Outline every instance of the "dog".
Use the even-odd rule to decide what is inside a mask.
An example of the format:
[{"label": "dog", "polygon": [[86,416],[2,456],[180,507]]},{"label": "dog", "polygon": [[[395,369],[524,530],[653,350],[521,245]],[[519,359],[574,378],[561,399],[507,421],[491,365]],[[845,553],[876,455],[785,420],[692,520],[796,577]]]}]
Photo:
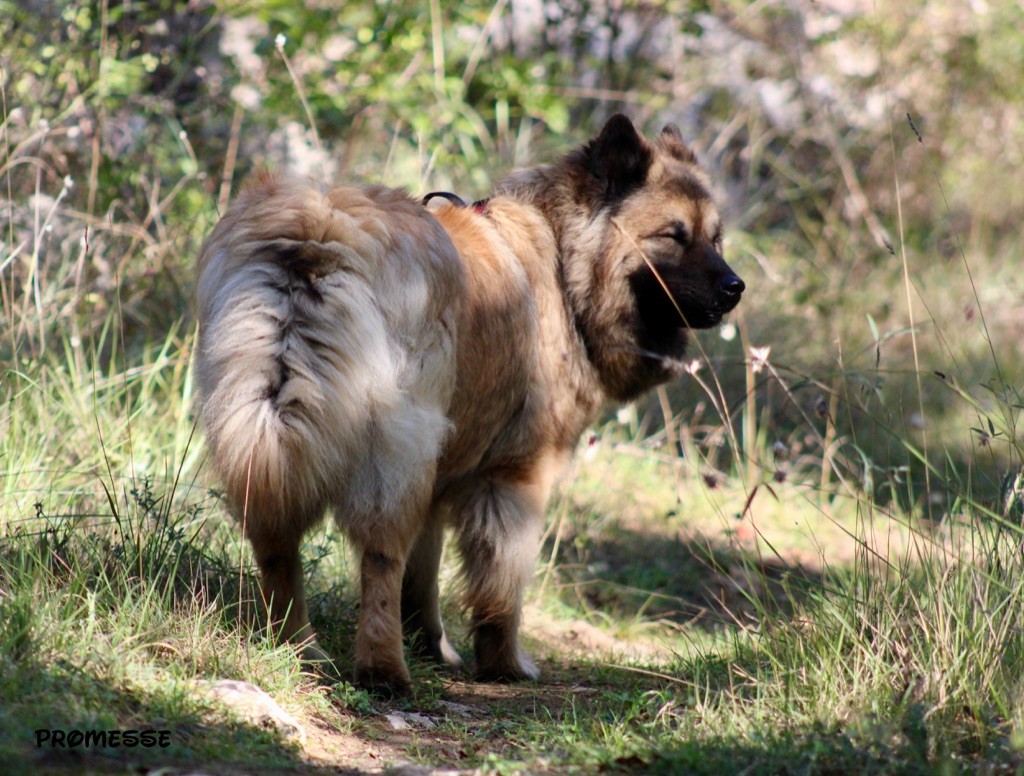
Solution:
[{"label": "dog", "polygon": [[199,325],[195,369],[209,453],[232,512],[252,546],[272,627],[312,661],[325,659],[308,621],[300,558],[300,540],[330,510],[357,552],[361,585],[354,660],[357,683],[394,692],[410,689],[402,633],[420,654],[453,668],[462,662],[445,635],[439,608],[438,569],[447,525],[457,541],[472,632],[475,677],[491,681],[535,680],[539,670],[519,644],[522,598],[534,568],[548,496],[583,432],[606,404],[627,402],[680,373],[689,330],[715,326],[739,302],[745,285],[722,258],[722,223],[707,176],[674,124],[645,139],[625,116],[616,115],[588,142],[556,163],[514,172],[498,184],[492,197],[469,208],[457,201],[430,208],[403,192],[381,186],[344,186],[328,189],[265,173],[251,179],[205,241],[199,257],[197,295]]}]

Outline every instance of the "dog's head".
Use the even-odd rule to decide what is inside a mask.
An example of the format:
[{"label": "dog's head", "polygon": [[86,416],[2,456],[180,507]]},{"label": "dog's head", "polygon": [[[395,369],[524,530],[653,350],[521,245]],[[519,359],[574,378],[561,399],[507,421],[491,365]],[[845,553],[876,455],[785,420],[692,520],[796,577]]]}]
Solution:
[{"label": "dog's head", "polygon": [[590,356],[611,396],[625,400],[672,376],[685,350],[688,330],[715,326],[740,300],[745,284],[722,258],[722,223],[706,176],[676,127],[670,124],[653,140],[644,139],[624,115],[612,116],[597,137],[565,159],[560,167],[569,177],[572,210],[563,210],[560,236],[568,296]]}]

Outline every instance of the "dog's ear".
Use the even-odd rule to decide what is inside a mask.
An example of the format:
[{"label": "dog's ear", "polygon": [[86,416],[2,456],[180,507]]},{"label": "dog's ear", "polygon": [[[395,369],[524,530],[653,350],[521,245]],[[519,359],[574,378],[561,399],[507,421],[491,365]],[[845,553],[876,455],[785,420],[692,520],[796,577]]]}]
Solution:
[{"label": "dog's ear", "polygon": [[598,136],[586,146],[585,153],[591,174],[604,184],[606,195],[610,198],[618,198],[643,185],[652,161],[651,147],[637,131],[628,117],[617,113],[608,120]]},{"label": "dog's ear", "polygon": [[684,140],[681,132],[677,125],[673,124],[667,124],[662,130],[658,137],[658,140],[662,148],[670,155],[680,161],[687,163],[696,163],[696,157],[694,153]]}]

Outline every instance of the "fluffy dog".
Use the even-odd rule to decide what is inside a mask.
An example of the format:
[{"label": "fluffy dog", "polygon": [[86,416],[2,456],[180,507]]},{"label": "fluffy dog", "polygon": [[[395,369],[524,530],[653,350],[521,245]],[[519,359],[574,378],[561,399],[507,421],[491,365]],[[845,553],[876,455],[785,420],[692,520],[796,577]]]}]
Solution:
[{"label": "fluffy dog", "polygon": [[251,180],[209,236],[199,257],[197,378],[209,450],[232,511],[253,547],[272,624],[311,659],[323,658],[308,622],[300,559],[300,540],[330,511],[359,554],[361,599],[355,647],[355,679],[365,685],[401,690],[410,684],[403,654],[403,627],[421,652],[449,666],[460,663],[440,622],[437,575],[446,524],[455,530],[472,621],[475,675],[486,680],[535,679],[539,673],[518,642],[523,592],[532,574],[548,494],[584,431],[607,402],[627,402],[677,373],[690,329],[713,326],[738,303],[745,285],[722,259],[722,225],[705,175],[674,125],[649,141],[619,114],[590,142],[555,164],[516,172],[500,183],[492,197],[472,208],[448,204],[431,211],[401,191],[375,186],[343,186],[325,191],[287,178],[262,175]]}]

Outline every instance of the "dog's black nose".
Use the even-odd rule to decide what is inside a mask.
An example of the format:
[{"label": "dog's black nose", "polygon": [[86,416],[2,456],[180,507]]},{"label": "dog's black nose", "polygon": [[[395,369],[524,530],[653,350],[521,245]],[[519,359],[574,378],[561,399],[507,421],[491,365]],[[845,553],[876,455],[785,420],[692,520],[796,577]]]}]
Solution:
[{"label": "dog's black nose", "polygon": [[734,274],[729,273],[722,276],[719,280],[719,289],[722,295],[731,301],[735,300],[737,301],[745,289],[745,285],[741,278]]}]

